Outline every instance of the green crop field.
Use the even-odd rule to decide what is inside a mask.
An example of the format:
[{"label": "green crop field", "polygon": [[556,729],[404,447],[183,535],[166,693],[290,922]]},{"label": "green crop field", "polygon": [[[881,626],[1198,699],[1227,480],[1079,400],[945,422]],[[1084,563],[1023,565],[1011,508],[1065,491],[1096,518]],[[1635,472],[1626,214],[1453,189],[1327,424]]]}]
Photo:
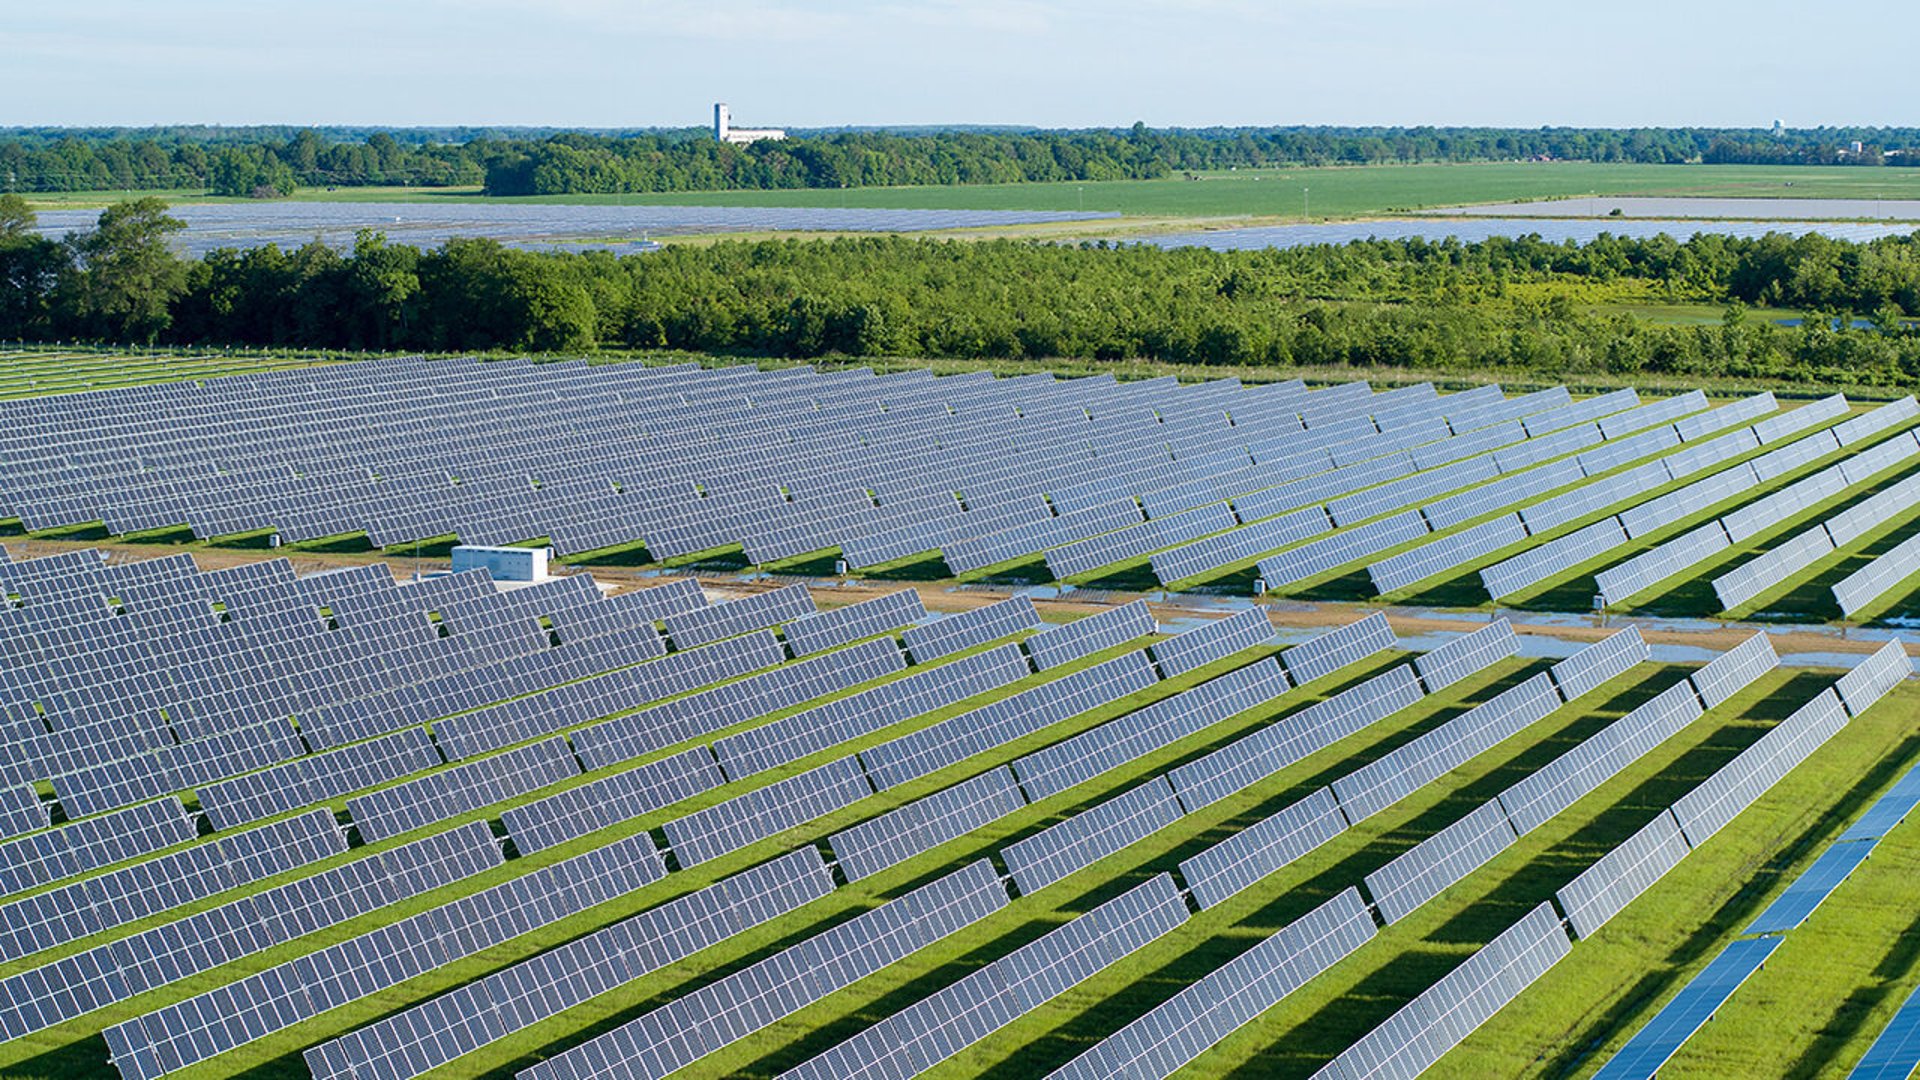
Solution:
[{"label": "green crop field", "polygon": [[[1106,211],[1146,219],[1195,218],[1333,219],[1375,216],[1455,205],[1605,194],[1854,198],[1920,198],[1920,170],[1876,168],[1601,164],[1578,162],[1549,162],[1246,169],[1153,180],[838,189],[746,190],[609,195],[579,195],[489,199],[474,189],[370,188],[304,189],[294,197],[311,201],[523,202],[604,205],[665,205],[1084,211]],[[192,192],[83,192],[32,197],[41,206],[87,206],[145,194],[193,202],[222,201]]]}]

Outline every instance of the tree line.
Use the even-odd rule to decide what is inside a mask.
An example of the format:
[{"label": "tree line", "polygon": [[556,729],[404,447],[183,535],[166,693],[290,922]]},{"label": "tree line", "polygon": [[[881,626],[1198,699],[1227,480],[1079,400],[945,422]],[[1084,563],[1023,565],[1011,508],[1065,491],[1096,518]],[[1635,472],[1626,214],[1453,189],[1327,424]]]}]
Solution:
[{"label": "tree line", "polygon": [[0,192],[43,192],[120,189],[200,189],[231,196],[271,196],[302,187],[481,185],[495,195],[614,193],[1151,178],[1188,170],[1273,166],[1488,161],[1534,158],[1653,164],[1691,163],[1920,165],[1920,129],[1839,127],[1784,131],[1696,128],[1597,129],[1565,128],[1304,127],[1153,129],[1138,123],[1129,128],[1052,131],[949,129],[819,131],[743,146],[717,144],[703,128],[608,133],[463,129],[0,129]]},{"label": "tree line", "polygon": [[[32,233],[32,213],[20,198],[0,196],[0,339],[403,350],[583,352],[612,347],[775,357],[1082,358],[1104,362],[1140,358],[1205,365],[1346,365],[1576,377],[1586,372],[1912,385],[1920,368],[1920,234],[1856,244],[1819,237],[1601,239],[1579,246],[1530,237],[1469,243],[1401,240],[1261,251],[875,237],[677,245],[649,254],[530,252],[467,238],[425,252],[365,231],[348,253],[315,242],[288,252],[272,246],[179,259],[167,243],[180,224],[153,198],[116,204],[103,212],[95,229],[54,242]],[[1724,303],[1726,318],[1704,327],[1658,325],[1605,311],[1609,302],[1654,300]],[[1743,315],[1748,304],[1802,307],[1820,315],[1795,329]],[[1833,326],[1839,313],[1869,319],[1872,330]]]}]

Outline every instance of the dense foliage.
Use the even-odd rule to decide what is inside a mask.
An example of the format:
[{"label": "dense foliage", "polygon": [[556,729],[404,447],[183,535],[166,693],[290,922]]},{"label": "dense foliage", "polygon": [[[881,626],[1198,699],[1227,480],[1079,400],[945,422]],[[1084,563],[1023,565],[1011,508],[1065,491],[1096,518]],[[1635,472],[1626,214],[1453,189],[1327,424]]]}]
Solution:
[{"label": "dense foliage", "polygon": [[[1920,312],[1920,234],[1857,245],[1818,237],[1602,239],[1580,247],[1528,238],[1465,244],[1409,240],[1252,252],[882,238],[679,245],[646,255],[539,253],[508,249],[488,240],[457,240],[425,253],[364,232],[350,254],[314,243],[288,253],[270,246],[180,261],[164,245],[175,223],[156,199],[123,203],[103,213],[98,229],[58,243],[31,234],[32,215],[18,198],[0,196],[0,338],[430,350],[661,348],[766,356],[1153,359],[1194,364],[1403,366],[1425,370],[1520,371],[1566,378],[1586,371],[1897,384],[1920,378],[1920,336],[1906,322]],[[1709,327],[1663,326],[1589,310],[1612,301],[1701,300],[1728,305],[1726,319]],[[1865,316],[1871,329],[1836,329],[1823,317],[1793,330],[1742,315],[1749,303]]]},{"label": "dense foliage", "polygon": [[107,189],[206,189],[229,195],[271,194],[300,186],[473,185],[504,195],[980,183],[1158,177],[1177,171],[1256,166],[1488,161],[1534,158],[1660,164],[1702,161],[1714,164],[1920,164],[1920,129],[1822,128],[1775,133],[1758,129],[1394,128],[1311,127],[1150,129],[1136,123],[1132,128],[1061,131],[941,129],[794,132],[794,138],[739,147],[716,144],[702,128],[599,133],[474,129],[0,129],[0,184],[8,191],[65,191]]}]

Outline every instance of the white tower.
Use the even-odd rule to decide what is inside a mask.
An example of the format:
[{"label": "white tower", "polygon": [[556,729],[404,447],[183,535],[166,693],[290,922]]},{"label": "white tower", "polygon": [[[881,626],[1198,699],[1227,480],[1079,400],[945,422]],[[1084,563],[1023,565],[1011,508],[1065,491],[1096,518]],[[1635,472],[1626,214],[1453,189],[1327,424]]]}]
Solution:
[{"label": "white tower", "polygon": [[728,141],[728,137],[730,126],[730,109],[726,103],[715,103],[713,124],[716,141],[724,143]]}]

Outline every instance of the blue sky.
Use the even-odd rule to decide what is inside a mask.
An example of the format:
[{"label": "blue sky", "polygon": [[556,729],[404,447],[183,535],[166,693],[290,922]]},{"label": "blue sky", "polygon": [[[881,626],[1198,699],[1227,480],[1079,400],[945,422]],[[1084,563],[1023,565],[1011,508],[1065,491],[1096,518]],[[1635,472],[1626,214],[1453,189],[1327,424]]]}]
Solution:
[{"label": "blue sky", "polygon": [[1419,3],[1412,0],[1195,0],[931,0],[927,3],[613,0],[36,0],[10,3],[0,24],[0,125],[208,123],[495,124],[625,126],[706,124],[713,100],[729,100],[739,125],[1009,123],[1054,126],[1265,124],[1732,125],[1920,124],[1920,71],[1896,45],[1920,32],[1920,4],[1850,0],[1813,7],[1762,0],[1650,0]]}]

